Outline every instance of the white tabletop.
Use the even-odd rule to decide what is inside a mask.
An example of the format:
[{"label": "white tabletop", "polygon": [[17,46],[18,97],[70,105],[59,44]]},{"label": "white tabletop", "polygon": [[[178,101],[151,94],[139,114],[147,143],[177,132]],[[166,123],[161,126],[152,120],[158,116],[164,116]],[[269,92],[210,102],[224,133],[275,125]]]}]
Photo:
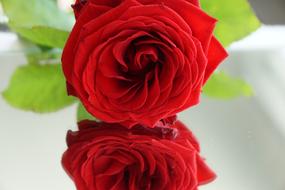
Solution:
[{"label": "white tabletop", "polygon": [[[218,179],[213,183],[199,189],[204,190],[285,190],[285,139],[275,119],[268,112],[267,107],[260,104],[258,96],[254,98],[242,98],[232,101],[220,101],[203,98],[201,105],[182,113],[180,117],[195,133],[201,141],[203,153],[209,163],[218,174]],[[18,110],[11,107],[0,97],[0,149],[1,153],[0,160],[0,190],[71,190],[75,189],[74,185],[63,171],[60,164],[61,155],[65,149],[65,134],[68,129],[75,128],[75,106],[71,107],[56,113],[42,115]],[[10,76],[18,65],[26,63],[15,35],[0,32],[0,92],[7,86]],[[243,54],[237,51],[233,53],[229,61],[237,61]],[[252,81],[260,79],[258,74]],[[234,48],[241,49],[239,44]],[[267,99],[269,103],[272,99]]]}]

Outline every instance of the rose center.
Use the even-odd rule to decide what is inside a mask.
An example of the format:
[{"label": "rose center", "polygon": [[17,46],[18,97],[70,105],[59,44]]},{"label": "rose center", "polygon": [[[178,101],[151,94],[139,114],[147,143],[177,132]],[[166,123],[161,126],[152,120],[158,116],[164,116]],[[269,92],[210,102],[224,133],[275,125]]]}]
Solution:
[{"label": "rose center", "polygon": [[144,46],[135,50],[136,52],[133,58],[132,62],[129,63],[129,71],[132,72],[136,73],[140,72],[145,73],[151,70],[154,66],[158,60],[158,54],[157,50],[153,47],[148,46]]}]

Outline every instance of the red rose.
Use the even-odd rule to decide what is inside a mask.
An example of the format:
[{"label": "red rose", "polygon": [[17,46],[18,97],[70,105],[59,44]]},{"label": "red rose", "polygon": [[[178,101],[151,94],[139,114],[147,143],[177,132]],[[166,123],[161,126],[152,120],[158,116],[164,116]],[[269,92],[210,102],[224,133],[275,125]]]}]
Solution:
[{"label": "red rose", "polygon": [[210,182],[215,179],[215,175],[207,166],[199,154],[199,145],[193,135],[181,122],[177,122],[172,128],[159,127],[153,128],[146,128],[139,126],[135,126],[131,130],[117,124],[112,124],[98,123],[90,121],[84,121],[79,124],[79,132],[69,132],[67,138],[68,148],[63,157],[62,163],[67,172],[74,181],[78,190],[175,190],[196,190],[199,185]]},{"label": "red rose", "polygon": [[141,124],[151,127],[162,118],[168,117],[198,103],[202,86],[218,65],[227,55],[224,49],[213,35],[216,20],[206,14],[200,9],[196,0],[93,0],[86,1],[77,1],[74,7],[76,12],[77,20],[65,47],[62,59],[64,73],[66,77],[69,94],[76,96],[81,100],[88,111],[100,120],[111,123],[120,123],[125,126],[131,127],[137,124]]}]

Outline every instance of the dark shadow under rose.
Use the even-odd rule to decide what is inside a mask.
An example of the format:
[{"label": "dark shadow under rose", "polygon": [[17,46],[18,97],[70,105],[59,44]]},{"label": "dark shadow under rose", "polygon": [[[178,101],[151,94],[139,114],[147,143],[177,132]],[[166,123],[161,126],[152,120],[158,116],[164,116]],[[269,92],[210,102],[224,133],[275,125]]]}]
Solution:
[{"label": "dark shadow under rose", "polygon": [[199,154],[200,149],[199,144],[191,132],[179,121],[174,124],[171,128],[165,127],[146,128],[138,125],[130,129],[124,127],[117,124],[113,124],[99,123],[91,121],[82,121],[79,125],[79,131],[75,132],[69,132],[67,136],[68,149],[64,154],[62,162],[65,169],[75,183],[78,190],[175,190],[197,190],[198,186],[209,182],[215,179],[215,174],[209,168]]},{"label": "dark shadow under rose", "polygon": [[100,120],[111,123],[118,123],[129,128],[137,124],[153,127],[162,118],[166,118],[198,103],[202,87],[216,67],[227,55],[224,49],[213,35],[216,20],[204,13],[199,7],[197,1],[175,0],[103,0],[90,0],[86,1],[78,1],[74,6],[77,20],[65,47],[62,59],[64,73],[66,77],[69,94],[76,96],[80,99],[88,111]]}]

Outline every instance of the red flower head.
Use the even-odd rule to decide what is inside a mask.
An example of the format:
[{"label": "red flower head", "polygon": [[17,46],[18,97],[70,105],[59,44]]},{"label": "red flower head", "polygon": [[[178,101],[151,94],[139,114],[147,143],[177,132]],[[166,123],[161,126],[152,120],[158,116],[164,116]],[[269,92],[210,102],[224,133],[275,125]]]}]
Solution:
[{"label": "red flower head", "polygon": [[78,190],[175,190],[196,190],[199,185],[210,182],[215,179],[215,175],[207,166],[199,154],[199,144],[191,132],[180,122],[176,122],[171,128],[163,127],[148,128],[136,125],[131,130],[117,124],[112,124],[100,123],[89,121],[84,121],[79,124],[79,131],[75,132],[69,132],[67,136],[68,149],[64,154],[62,162],[64,167],[74,181]]},{"label": "red flower head", "polygon": [[212,34],[217,21],[202,11],[197,0],[78,0],[74,6],[77,20],[65,47],[62,59],[64,72],[67,82],[69,94],[76,96],[80,99],[88,111],[100,120],[111,123],[118,123],[129,128],[138,124],[154,127],[161,118],[172,116],[181,111],[198,103],[202,87],[214,70],[228,54]]}]

